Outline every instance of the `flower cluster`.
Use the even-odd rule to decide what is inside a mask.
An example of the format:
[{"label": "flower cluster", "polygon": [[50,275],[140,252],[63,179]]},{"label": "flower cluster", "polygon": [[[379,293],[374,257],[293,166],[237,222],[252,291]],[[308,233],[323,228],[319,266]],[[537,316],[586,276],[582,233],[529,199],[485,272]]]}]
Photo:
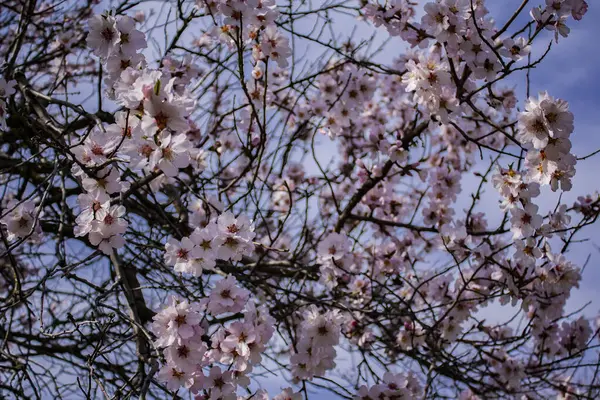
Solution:
[{"label": "flower cluster", "polygon": [[208,299],[205,299],[208,311],[213,315],[217,315],[230,312],[231,313],[240,312],[247,301],[249,297],[249,292],[246,290],[238,287],[235,278],[230,276],[217,282]]},{"label": "flower cluster", "polygon": [[[521,37],[497,38],[493,19],[487,16],[488,11],[482,2],[471,2],[463,0],[440,0],[426,3],[420,23],[407,21],[414,13],[413,4],[408,1],[387,2],[384,8],[373,2],[368,2],[363,9],[367,18],[377,26],[382,25],[386,26],[391,35],[398,35],[413,46],[427,47],[431,40],[444,49],[448,60],[439,49],[426,54],[421,53],[405,61],[404,65],[407,71],[401,78],[407,92],[413,93],[415,101],[439,121],[445,124],[455,121],[462,111],[461,98],[462,88],[471,88],[477,80],[495,81],[508,63],[516,62],[527,56],[530,51],[530,42]],[[465,82],[457,82],[457,76],[462,76]],[[457,92],[457,84],[462,86]]]},{"label": "flower cluster", "polygon": [[405,65],[408,72],[401,78],[407,92],[414,92],[414,97],[418,104],[425,106],[432,114],[437,114],[437,118],[444,123],[448,123],[451,116],[459,107],[459,103],[451,89],[451,78],[448,65],[445,61],[441,60],[438,54],[434,53],[426,57],[420,54],[417,60],[411,59]]},{"label": "flower cluster", "polygon": [[589,320],[583,317],[579,317],[577,320],[570,322],[564,321],[561,325],[560,342],[561,348],[568,354],[573,354],[585,349],[586,346],[593,332]]},{"label": "flower cluster", "polygon": [[383,398],[388,399],[400,399],[407,398],[405,399],[421,398],[423,393],[423,389],[420,383],[412,373],[404,374],[401,373],[395,374],[388,371],[383,376],[382,382],[369,387],[364,385],[360,387],[357,394],[354,398],[356,400],[367,400]]},{"label": "flower cluster", "polygon": [[[252,366],[261,362],[261,354],[274,332],[273,320],[263,306],[257,307],[249,300],[248,292],[238,287],[235,279],[229,277],[217,282],[208,300],[194,303],[175,297],[170,298],[166,307],[155,316],[151,331],[156,335],[155,345],[162,349],[166,362],[159,371],[159,379],[164,382],[170,390],[177,390],[182,386],[207,399],[236,399],[237,386],[247,387],[250,381],[247,375],[252,370]],[[243,318],[213,330],[214,321],[210,322],[209,315],[214,317],[224,313],[241,311],[245,307]],[[214,304],[224,305],[216,308]]]},{"label": "flower cluster", "polygon": [[595,211],[599,210],[600,204],[600,194],[596,193],[593,195],[579,196],[576,202],[574,203],[573,208],[576,211],[584,215],[585,216],[589,216],[594,215]]},{"label": "flower cluster", "polygon": [[299,328],[298,335],[298,341],[295,346],[295,350],[290,358],[291,367],[294,378],[299,380],[310,379],[316,376],[323,376],[326,371],[335,367],[334,359],[336,355],[335,346],[339,343],[341,331],[342,317],[336,310],[321,313],[314,305],[305,310],[303,320]]},{"label": "flower cluster", "polygon": [[[274,0],[238,0],[230,1],[220,0],[216,1],[196,0],[197,7],[213,16],[214,28],[198,40],[224,43],[232,49],[237,47],[241,53],[249,49],[251,56],[250,61],[252,65],[250,77],[243,76],[244,94],[249,104],[242,108],[235,124],[241,129],[250,133],[250,141],[249,146],[255,147],[263,143],[267,138],[259,134],[259,129],[264,133],[265,126],[259,127],[257,111],[263,108],[264,103],[273,103],[277,96],[272,91],[286,75],[284,68],[289,66],[288,60],[292,53],[289,40],[275,22],[279,15],[279,10]],[[238,136],[232,131],[221,136],[220,142],[226,150],[238,146]]]},{"label": "flower cluster", "polygon": [[122,235],[126,232],[125,208],[116,204],[120,196],[129,189],[129,183],[120,180],[121,168],[128,168],[148,174],[164,174],[168,179],[177,176],[180,170],[191,165],[196,171],[201,171],[204,165],[195,161],[202,158],[202,150],[194,147],[186,133],[192,128],[187,118],[194,104],[184,87],[200,72],[187,60],[180,64],[171,59],[166,59],[160,69],[147,69],[144,57],[139,51],[146,47],[145,35],[135,28],[135,20],[128,16],[94,15],[89,21],[90,31],[87,40],[88,45],[101,60],[108,74],[106,81],[109,97],[117,102],[124,110],[116,113],[116,122],[108,126],[99,125],[72,151],[77,162],[73,168],[74,174],[82,179],[82,185],[87,192],[78,198],[82,211],[77,218],[76,236],[89,235],[89,240],[107,254],[125,243]]},{"label": "flower cluster", "polygon": [[229,211],[222,214],[202,228],[197,227],[189,237],[184,237],[179,241],[173,238],[169,239],[165,247],[165,260],[167,264],[173,266],[176,271],[201,276],[203,269],[213,269],[217,259],[224,260],[240,261],[242,257],[252,255],[254,248],[253,239],[255,235],[253,226],[248,218],[243,215],[236,217]]},{"label": "flower cluster", "polygon": [[526,104],[526,108],[519,118],[519,138],[526,146],[533,147],[527,152],[526,163],[529,181],[545,185],[550,185],[553,191],[558,190],[559,184],[563,191],[568,191],[572,188],[571,179],[575,173],[576,157],[570,153],[571,147],[570,136],[574,128],[574,118],[568,107],[568,103],[563,100],[553,98],[543,91],[537,99],[530,98]]},{"label": "flower cluster", "polygon": [[[528,316],[531,320],[532,332],[540,352],[550,357],[557,356],[565,352],[564,337],[570,335],[569,323],[560,327],[554,322],[562,315],[564,307],[572,289],[578,287],[581,276],[578,268],[574,266],[561,254],[552,252],[548,239],[554,235],[563,236],[570,222],[570,217],[566,212],[566,205],[561,206],[544,218],[538,214],[538,208],[531,200],[540,194],[539,182],[527,182],[527,177],[513,170],[500,168],[494,178],[495,187],[505,196],[503,207],[511,212],[511,227],[514,237],[515,251],[508,270],[496,271],[493,276],[497,280],[506,282],[513,297],[523,299],[522,308],[528,311]],[[525,280],[530,283],[519,288],[516,281]]]},{"label": "flower cluster", "polygon": [[42,229],[39,223],[39,220],[43,214],[40,208],[35,206],[35,202],[30,200],[21,202],[14,199],[7,203],[0,222],[7,229],[7,240],[11,241],[16,238],[27,238],[34,241],[39,239],[42,234]]},{"label": "flower cluster", "polygon": [[532,320],[531,324],[535,342],[541,352],[549,357],[554,357],[577,348],[575,347],[562,347],[570,341],[564,338],[571,336],[570,325],[557,326],[556,322],[563,314],[566,303],[570,296],[572,289],[578,287],[581,280],[581,271],[561,254],[555,254],[546,249],[545,263],[536,267],[537,279],[534,280],[529,288],[527,297],[523,301],[522,307],[528,311],[528,317]]},{"label": "flower cluster", "polygon": [[288,66],[287,58],[292,54],[288,38],[284,36],[276,26],[275,21],[279,14],[277,6],[273,0],[240,0],[228,1],[222,0],[216,1],[196,0],[198,8],[203,9],[220,19],[212,33],[213,37],[224,42],[233,47],[240,38],[247,44],[253,44],[252,53],[255,64],[253,74],[258,80],[264,71],[264,63],[268,60],[276,62],[281,69]]},{"label": "flower cluster", "polygon": [[546,7],[539,6],[532,9],[530,15],[537,22],[538,26],[541,26],[550,31],[554,31],[556,40],[558,43],[558,36],[567,37],[570,32],[570,28],[566,24],[567,20],[571,17],[576,20],[581,20],[588,10],[588,3],[584,0],[546,0]]},{"label": "flower cluster", "polygon": [[508,355],[504,350],[495,349],[488,357],[489,364],[493,372],[492,378],[502,385],[506,385],[510,390],[515,390],[520,388],[521,382],[525,375],[525,369],[519,360]]},{"label": "flower cluster", "polygon": [[370,75],[352,65],[348,65],[343,68],[340,68],[331,74],[321,75],[318,80],[318,85],[321,95],[309,105],[313,115],[323,119],[324,123],[323,132],[333,138],[349,131],[350,127],[360,123],[355,111],[358,107],[362,107],[373,98],[376,87],[374,78]]},{"label": "flower cluster", "polygon": [[343,269],[350,266],[353,262],[350,250],[350,243],[348,238],[345,234],[332,232],[320,241],[317,249],[319,259],[321,263],[320,267],[321,281],[331,289],[337,285],[337,280],[345,275]]},{"label": "flower cluster", "polygon": [[433,188],[428,192],[429,205],[423,209],[422,213],[426,224],[443,226],[449,223],[453,216],[454,212],[452,205],[461,189],[460,180],[461,174],[457,171],[444,167],[441,167],[431,170],[428,179]]},{"label": "flower cluster", "polygon": [[207,345],[203,342],[202,337],[207,327],[205,322],[204,329],[201,324],[203,320],[202,309],[198,304],[191,304],[186,300],[170,297],[166,307],[155,315],[152,330],[156,337],[155,345],[163,350],[166,362],[159,372],[159,378],[167,383],[167,387],[171,390],[175,390],[182,386],[190,388],[195,386],[199,380],[203,378],[201,371],[204,356],[207,350]]},{"label": "flower cluster", "polygon": [[89,26],[90,30],[87,39],[87,44],[99,58],[106,59],[113,57],[120,57],[125,60],[136,56],[138,50],[147,46],[146,41],[143,33],[135,29],[135,20],[127,16],[121,15],[114,17],[110,15],[95,15],[89,21]]},{"label": "flower cluster", "polygon": [[75,236],[84,236],[89,234],[89,241],[106,254],[110,254],[113,248],[122,247],[125,243],[123,236],[129,223],[124,219],[125,207],[117,204],[111,205],[110,193],[118,193],[127,186],[125,182],[121,182],[119,178],[119,171],[113,167],[108,167],[98,172],[95,179],[89,177],[83,178],[82,186],[89,192],[77,196],[81,211],[76,220],[77,224],[74,230]]}]

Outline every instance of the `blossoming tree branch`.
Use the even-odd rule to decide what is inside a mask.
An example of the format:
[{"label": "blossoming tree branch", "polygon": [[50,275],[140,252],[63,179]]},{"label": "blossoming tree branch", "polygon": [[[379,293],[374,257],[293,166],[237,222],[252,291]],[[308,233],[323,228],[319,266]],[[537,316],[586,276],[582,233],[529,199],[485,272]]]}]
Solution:
[{"label": "blossoming tree branch", "polygon": [[[365,0],[361,1],[187,0],[159,1],[3,0],[0,6],[0,397],[14,399],[345,399],[591,399],[600,397],[598,326],[586,309],[566,307],[585,274],[571,259],[585,227],[597,222],[600,200],[593,187],[578,189],[591,193],[567,204],[559,194],[571,190],[579,161],[591,155],[572,154],[576,120],[566,101],[553,95],[553,86],[531,94],[530,79],[558,41],[568,41],[570,29],[585,16],[588,6],[584,0],[506,0],[507,16],[492,16],[483,0]],[[353,20],[374,36],[352,33],[341,20]],[[540,205],[549,195],[560,199],[549,211]],[[498,202],[484,205],[481,198],[491,194]],[[377,61],[383,47],[389,61]]]}]

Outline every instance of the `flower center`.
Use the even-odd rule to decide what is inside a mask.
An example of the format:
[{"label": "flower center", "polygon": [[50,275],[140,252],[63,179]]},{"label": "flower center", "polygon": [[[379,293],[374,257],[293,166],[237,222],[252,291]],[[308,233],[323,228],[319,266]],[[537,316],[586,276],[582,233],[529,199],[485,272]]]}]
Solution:
[{"label": "flower center", "polygon": [[108,214],[107,214],[104,219],[104,223],[107,225],[112,225],[114,221],[114,217],[112,215]]},{"label": "flower center", "polygon": [[111,42],[114,37],[114,32],[109,28],[107,27],[101,31],[101,35],[106,41]]},{"label": "flower center", "polygon": [[157,126],[159,130],[162,130],[166,128],[169,118],[169,117],[162,112],[159,112],[155,117],[155,121]]}]

